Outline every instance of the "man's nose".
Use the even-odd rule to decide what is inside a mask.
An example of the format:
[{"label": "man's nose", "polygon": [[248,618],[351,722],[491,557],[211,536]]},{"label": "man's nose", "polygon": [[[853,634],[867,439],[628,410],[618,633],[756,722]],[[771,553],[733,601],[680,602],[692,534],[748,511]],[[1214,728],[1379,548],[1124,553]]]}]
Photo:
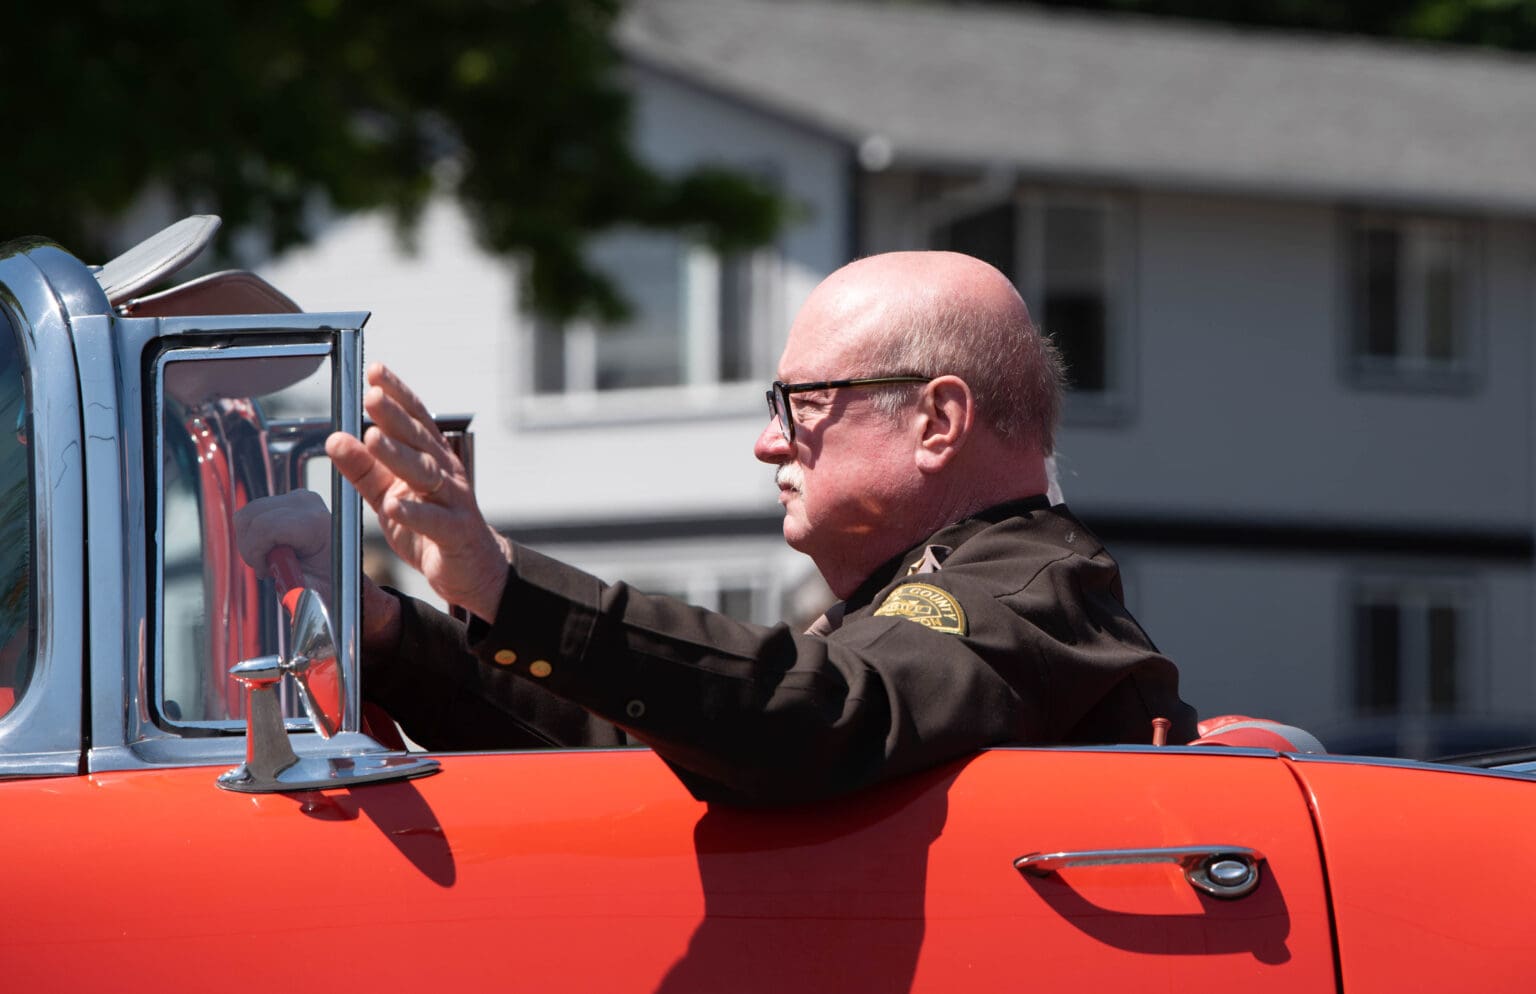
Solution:
[{"label": "man's nose", "polygon": [[792,447],[785,438],[776,418],[770,418],[754,444],[754,455],[760,461],[771,464],[779,464],[789,461],[792,456]]}]

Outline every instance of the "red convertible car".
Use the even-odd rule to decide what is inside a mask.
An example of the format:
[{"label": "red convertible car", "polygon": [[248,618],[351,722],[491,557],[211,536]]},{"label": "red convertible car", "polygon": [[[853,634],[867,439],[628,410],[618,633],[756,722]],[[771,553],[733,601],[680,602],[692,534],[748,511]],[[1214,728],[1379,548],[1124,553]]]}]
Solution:
[{"label": "red convertible car", "polygon": [[[1479,769],[1228,745],[995,750],[827,804],[756,811],[704,806],[646,749],[435,755],[391,750],[364,729],[357,677],[360,502],[325,462],[318,443],[331,429],[359,429],[363,313],[308,314],[250,273],[221,273],[150,294],[206,240],[214,219],[190,219],[102,268],[39,239],[0,247],[0,419],[15,429],[0,437],[0,864],[0,978],[6,990],[523,990],[553,992],[1219,991],[1276,992],[1529,991],[1536,987],[1536,933],[1523,912],[1536,886],[1536,763]],[[248,568],[232,550],[231,516],[246,500],[303,486],[327,495],[334,520],[332,589],[309,592]]]}]

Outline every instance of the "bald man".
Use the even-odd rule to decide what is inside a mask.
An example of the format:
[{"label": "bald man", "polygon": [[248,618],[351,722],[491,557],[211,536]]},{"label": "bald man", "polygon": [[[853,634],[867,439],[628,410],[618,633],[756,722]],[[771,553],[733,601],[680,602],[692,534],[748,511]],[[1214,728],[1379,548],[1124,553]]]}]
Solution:
[{"label": "bald man", "polygon": [[[1177,672],[1124,608],[1117,566],[1086,527],[1044,496],[1061,391],[1059,362],[1008,278],[979,260],[955,253],[908,252],[867,257],[832,274],[814,291],[793,323],[768,400],[770,419],[755,442],[755,457],[775,466],[786,542],[812,559],[841,602],[806,633],[755,625],[596,578],[506,540],[485,523],[466,478],[419,400],[391,371],[372,366],[364,406],[376,424],[362,441],[338,432],[326,446],[333,460],[377,512],[390,545],[443,596],[473,613],[468,630],[423,604],[366,586],[363,686],[419,743],[437,749],[622,743],[632,738],[655,748],[701,799],[759,803],[799,801],[837,794],[999,744],[1148,743],[1157,717],[1171,721],[1170,743],[1195,737],[1195,712],[1179,698]],[[284,530],[247,520],[241,551],[258,563]]]}]

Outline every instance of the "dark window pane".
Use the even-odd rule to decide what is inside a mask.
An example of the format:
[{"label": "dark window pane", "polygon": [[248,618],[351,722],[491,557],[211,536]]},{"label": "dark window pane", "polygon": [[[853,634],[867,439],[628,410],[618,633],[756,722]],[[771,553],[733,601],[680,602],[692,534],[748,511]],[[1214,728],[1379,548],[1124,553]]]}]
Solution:
[{"label": "dark window pane", "polygon": [[1006,203],[951,222],[936,229],[934,239],[934,247],[964,253],[982,259],[1016,280],[1016,211],[1012,203]]},{"label": "dark window pane", "polygon": [[1103,208],[1089,205],[1051,205],[1042,210],[1042,279],[1040,311],[1044,331],[1051,335],[1064,356],[1070,388],[1078,393],[1101,392],[1108,388],[1109,265],[1107,239],[1107,213]]},{"label": "dark window pane", "polygon": [[598,390],[667,386],[683,383],[686,246],[675,237],[638,232],[623,232],[607,236],[591,250],[592,262],[616,281],[632,311],[627,321],[597,330],[595,384]]},{"label": "dark window pane", "polygon": [[1393,604],[1365,604],[1358,607],[1356,613],[1356,705],[1362,712],[1387,713],[1397,710],[1400,700],[1400,610]]},{"label": "dark window pane", "polygon": [[755,598],[753,589],[749,587],[723,587],[720,591],[719,609],[721,613],[740,621],[750,622],[755,620],[754,613]]},{"label": "dark window pane", "polygon": [[1445,361],[1457,358],[1457,330],[1459,305],[1459,277],[1456,257],[1457,251],[1454,242],[1443,240],[1429,245],[1430,255],[1424,277],[1423,305],[1425,309],[1425,354],[1428,359]]},{"label": "dark window pane", "polygon": [[745,252],[724,256],[720,262],[719,310],[720,322],[719,365],[718,375],[722,382],[739,382],[753,378],[752,360],[751,319],[754,302],[753,291],[753,257]]},{"label": "dark window pane", "polygon": [[1042,328],[1054,341],[1061,353],[1066,369],[1069,388],[1079,392],[1103,392],[1107,387],[1107,337],[1105,300],[1098,293],[1048,292],[1042,310]]},{"label": "dark window pane", "polygon": [[1400,238],[1397,231],[1385,228],[1370,228],[1362,232],[1357,242],[1357,310],[1364,353],[1371,356],[1393,357],[1399,353],[1398,298],[1400,275]]},{"label": "dark window pane", "polygon": [[534,324],[534,389],[536,393],[557,393],[563,391],[566,384],[564,338],[564,330],[558,323],[541,319]]},{"label": "dark window pane", "polygon": [[5,714],[26,690],[32,672],[35,649],[32,618],[35,584],[32,549],[34,514],[28,441],[30,434],[24,356],[19,339],[4,311],[0,310],[0,445],[0,714]]},{"label": "dark window pane", "polygon": [[1108,264],[1106,237],[1107,215],[1103,208],[1095,206],[1068,206],[1054,205],[1044,209],[1044,267],[1047,284],[1089,285],[1101,288],[1105,283]]},{"label": "dark window pane", "polygon": [[1433,271],[1428,274],[1425,290],[1426,326],[1426,354],[1429,359],[1446,360],[1455,358],[1455,314],[1456,306],[1453,275],[1443,271]]},{"label": "dark window pane", "polygon": [[1455,711],[1458,700],[1457,674],[1458,654],[1458,614],[1453,606],[1435,606],[1428,611],[1429,675],[1429,702],[1431,710],[1439,712]]}]

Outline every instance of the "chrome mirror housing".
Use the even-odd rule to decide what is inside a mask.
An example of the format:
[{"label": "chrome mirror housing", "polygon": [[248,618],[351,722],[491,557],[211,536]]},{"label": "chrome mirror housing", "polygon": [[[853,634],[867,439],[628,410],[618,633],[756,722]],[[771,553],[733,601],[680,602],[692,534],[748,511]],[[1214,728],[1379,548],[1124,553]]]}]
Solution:
[{"label": "chrome mirror housing", "polygon": [[292,748],[282,717],[277,688],[286,674],[292,678],[317,733],[328,739],[340,728],[345,697],[344,668],[338,665],[335,636],[323,600],[315,590],[293,586],[283,598],[293,617],[287,656],[267,655],[240,662],[230,668],[230,675],[246,688],[246,763],[217,777],[219,786],[232,791],[255,793],[324,789],[428,775],[440,768],[437,761],[420,757],[393,755],[369,755],[345,757],[299,757]]},{"label": "chrome mirror housing", "polygon": [[337,659],[336,643],[328,612],[321,597],[314,590],[304,589],[292,609],[291,657],[284,666],[298,688],[302,702],[317,732],[324,738],[331,738],[341,727],[343,703],[345,699],[345,674]]}]

